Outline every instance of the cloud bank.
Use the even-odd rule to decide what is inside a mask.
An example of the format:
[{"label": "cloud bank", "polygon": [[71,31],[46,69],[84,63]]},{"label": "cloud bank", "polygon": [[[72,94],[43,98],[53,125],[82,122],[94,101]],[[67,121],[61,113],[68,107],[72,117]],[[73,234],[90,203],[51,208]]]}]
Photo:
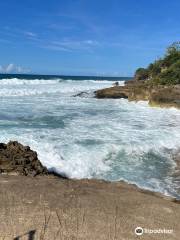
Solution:
[{"label": "cloud bank", "polygon": [[0,65],[0,73],[7,73],[5,74],[18,73],[20,74],[25,73],[29,73],[30,71],[31,70],[20,66],[16,66],[15,64],[11,63],[9,64],[4,66]]}]

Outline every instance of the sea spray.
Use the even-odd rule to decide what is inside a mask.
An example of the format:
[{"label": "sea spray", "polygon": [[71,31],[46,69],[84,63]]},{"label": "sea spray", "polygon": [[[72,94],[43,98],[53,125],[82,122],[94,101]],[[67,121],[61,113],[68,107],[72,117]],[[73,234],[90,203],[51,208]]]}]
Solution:
[{"label": "sea spray", "polygon": [[45,166],[71,178],[101,178],[107,180],[114,181],[122,179],[136,184],[144,188],[150,189],[175,196],[180,196],[179,190],[172,176],[175,166],[172,155],[180,146],[180,111],[173,108],[169,109],[153,108],[149,107],[146,102],[129,102],[124,99],[97,99],[93,98],[93,94],[87,95],[86,98],[73,96],[83,91],[91,93],[98,89],[112,86],[113,82],[89,79],[80,80],[44,79],[5,79],[0,81],[0,94],[1,98],[0,105],[0,122],[1,134],[0,138],[1,142],[7,142],[10,140],[17,140],[22,143],[30,146],[34,150],[38,152],[39,158]]}]

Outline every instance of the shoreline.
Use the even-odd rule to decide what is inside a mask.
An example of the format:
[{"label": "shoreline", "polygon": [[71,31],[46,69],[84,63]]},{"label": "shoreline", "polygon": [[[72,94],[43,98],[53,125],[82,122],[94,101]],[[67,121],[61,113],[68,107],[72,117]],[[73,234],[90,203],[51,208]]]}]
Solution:
[{"label": "shoreline", "polygon": [[[4,240],[20,239],[41,240],[80,240],[84,239],[93,240],[134,240],[136,236],[135,231],[136,227],[140,227],[147,231],[166,230],[171,233],[158,234],[158,239],[175,240],[179,240],[180,230],[179,226],[180,206],[179,208],[180,200],[160,193],[140,188],[136,185],[121,181],[112,182],[99,179],[68,179],[56,174],[50,173],[40,162],[35,151],[31,150],[29,146],[24,146],[17,142],[10,141],[8,144],[0,143],[0,209],[1,213],[0,218],[1,223],[0,228],[0,237]],[[150,234],[146,232],[141,238],[147,240],[157,239],[157,234]]]},{"label": "shoreline", "polygon": [[[80,240],[84,239],[93,240],[103,240],[120,239],[132,240],[136,237],[135,230],[138,226],[146,230],[150,231],[154,229],[167,230],[172,233],[166,233],[166,240],[178,240],[180,233],[179,223],[180,209],[180,200],[155,192],[140,188],[136,185],[121,181],[112,182],[103,180],[91,179],[68,179],[49,172],[41,163],[38,158],[36,153],[28,147],[16,142],[10,142],[6,144],[0,143],[0,168],[1,172],[0,177],[0,209],[1,213],[0,218],[1,223],[0,228],[0,237],[4,240],[20,239],[59,240]],[[156,239],[157,235],[145,233],[141,238],[146,240]],[[158,240],[164,239],[164,234],[158,235]]]},{"label": "shoreline", "polygon": [[[10,141],[7,143],[0,143],[0,176],[28,176],[32,177],[43,176],[52,176],[57,177],[60,181],[64,179],[68,181],[81,181],[85,180],[90,181],[98,181],[106,183],[117,183],[122,182],[131,186],[135,186],[137,190],[148,193],[163,197],[171,199],[171,201],[176,201],[176,202],[180,201],[180,196],[174,196],[170,194],[166,194],[160,191],[146,187],[140,187],[137,183],[124,180],[126,179],[112,181],[104,179],[98,178],[69,178],[68,176],[61,174],[50,168],[50,169],[43,165],[41,161],[38,158],[37,152],[33,151],[29,146],[25,146],[20,143],[16,141]],[[179,151],[173,155],[173,159],[176,165],[174,176],[179,176],[180,172],[180,156]]]},{"label": "shoreline", "polygon": [[107,99],[105,98],[117,99],[122,98],[127,99],[130,101],[148,101],[148,104],[152,107],[159,107],[164,108],[174,107],[178,109],[180,109],[180,84],[165,86],[161,85],[157,86],[153,86],[149,85],[145,82],[139,82],[134,80],[129,82],[127,81],[124,86],[113,86],[109,88],[106,88],[95,91],[95,97],[99,99]]}]

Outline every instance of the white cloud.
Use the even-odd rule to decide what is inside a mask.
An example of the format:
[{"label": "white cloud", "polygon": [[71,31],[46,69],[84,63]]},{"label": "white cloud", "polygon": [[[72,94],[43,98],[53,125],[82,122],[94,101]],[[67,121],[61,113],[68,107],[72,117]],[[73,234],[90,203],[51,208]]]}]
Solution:
[{"label": "white cloud", "polygon": [[5,67],[5,71],[8,73],[13,72],[14,69],[15,71],[16,66],[15,68],[14,64],[11,63]]},{"label": "white cloud", "polygon": [[36,37],[37,37],[37,34],[33,32],[27,31],[23,33],[25,34],[25,35],[29,37],[33,37],[31,38]]},{"label": "white cloud", "polygon": [[64,40],[62,41],[52,41],[47,45],[43,48],[47,48],[52,50],[63,51],[68,51],[70,52],[74,50],[93,50],[91,49],[99,45],[100,44],[96,41],[92,40],[84,40],[78,41],[68,40]]},{"label": "white cloud", "polygon": [[3,73],[8,73],[6,74],[13,73],[29,73],[30,71],[30,69],[24,68],[20,66],[16,66],[15,64],[11,63],[5,66],[1,66],[0,64],[0,72]]}]

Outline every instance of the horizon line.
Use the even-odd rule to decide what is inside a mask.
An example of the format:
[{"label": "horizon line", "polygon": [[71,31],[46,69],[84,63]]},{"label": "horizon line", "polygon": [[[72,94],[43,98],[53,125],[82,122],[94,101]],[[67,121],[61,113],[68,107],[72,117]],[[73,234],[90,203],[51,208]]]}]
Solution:
[{"label": "horizon line", "polygon": [[46,76],[61,77],[100,77],[104,78],[102,77],[118,78],[133,78],[133,76],[119,76],[103,75],[75,75],[69,74],[71,75],[63,74],[44,74],[36,73],[38,74],[34,73],[0,73],[0,75],[12,76],[14,75],[18,76],[16,75],[21,76]]}]

